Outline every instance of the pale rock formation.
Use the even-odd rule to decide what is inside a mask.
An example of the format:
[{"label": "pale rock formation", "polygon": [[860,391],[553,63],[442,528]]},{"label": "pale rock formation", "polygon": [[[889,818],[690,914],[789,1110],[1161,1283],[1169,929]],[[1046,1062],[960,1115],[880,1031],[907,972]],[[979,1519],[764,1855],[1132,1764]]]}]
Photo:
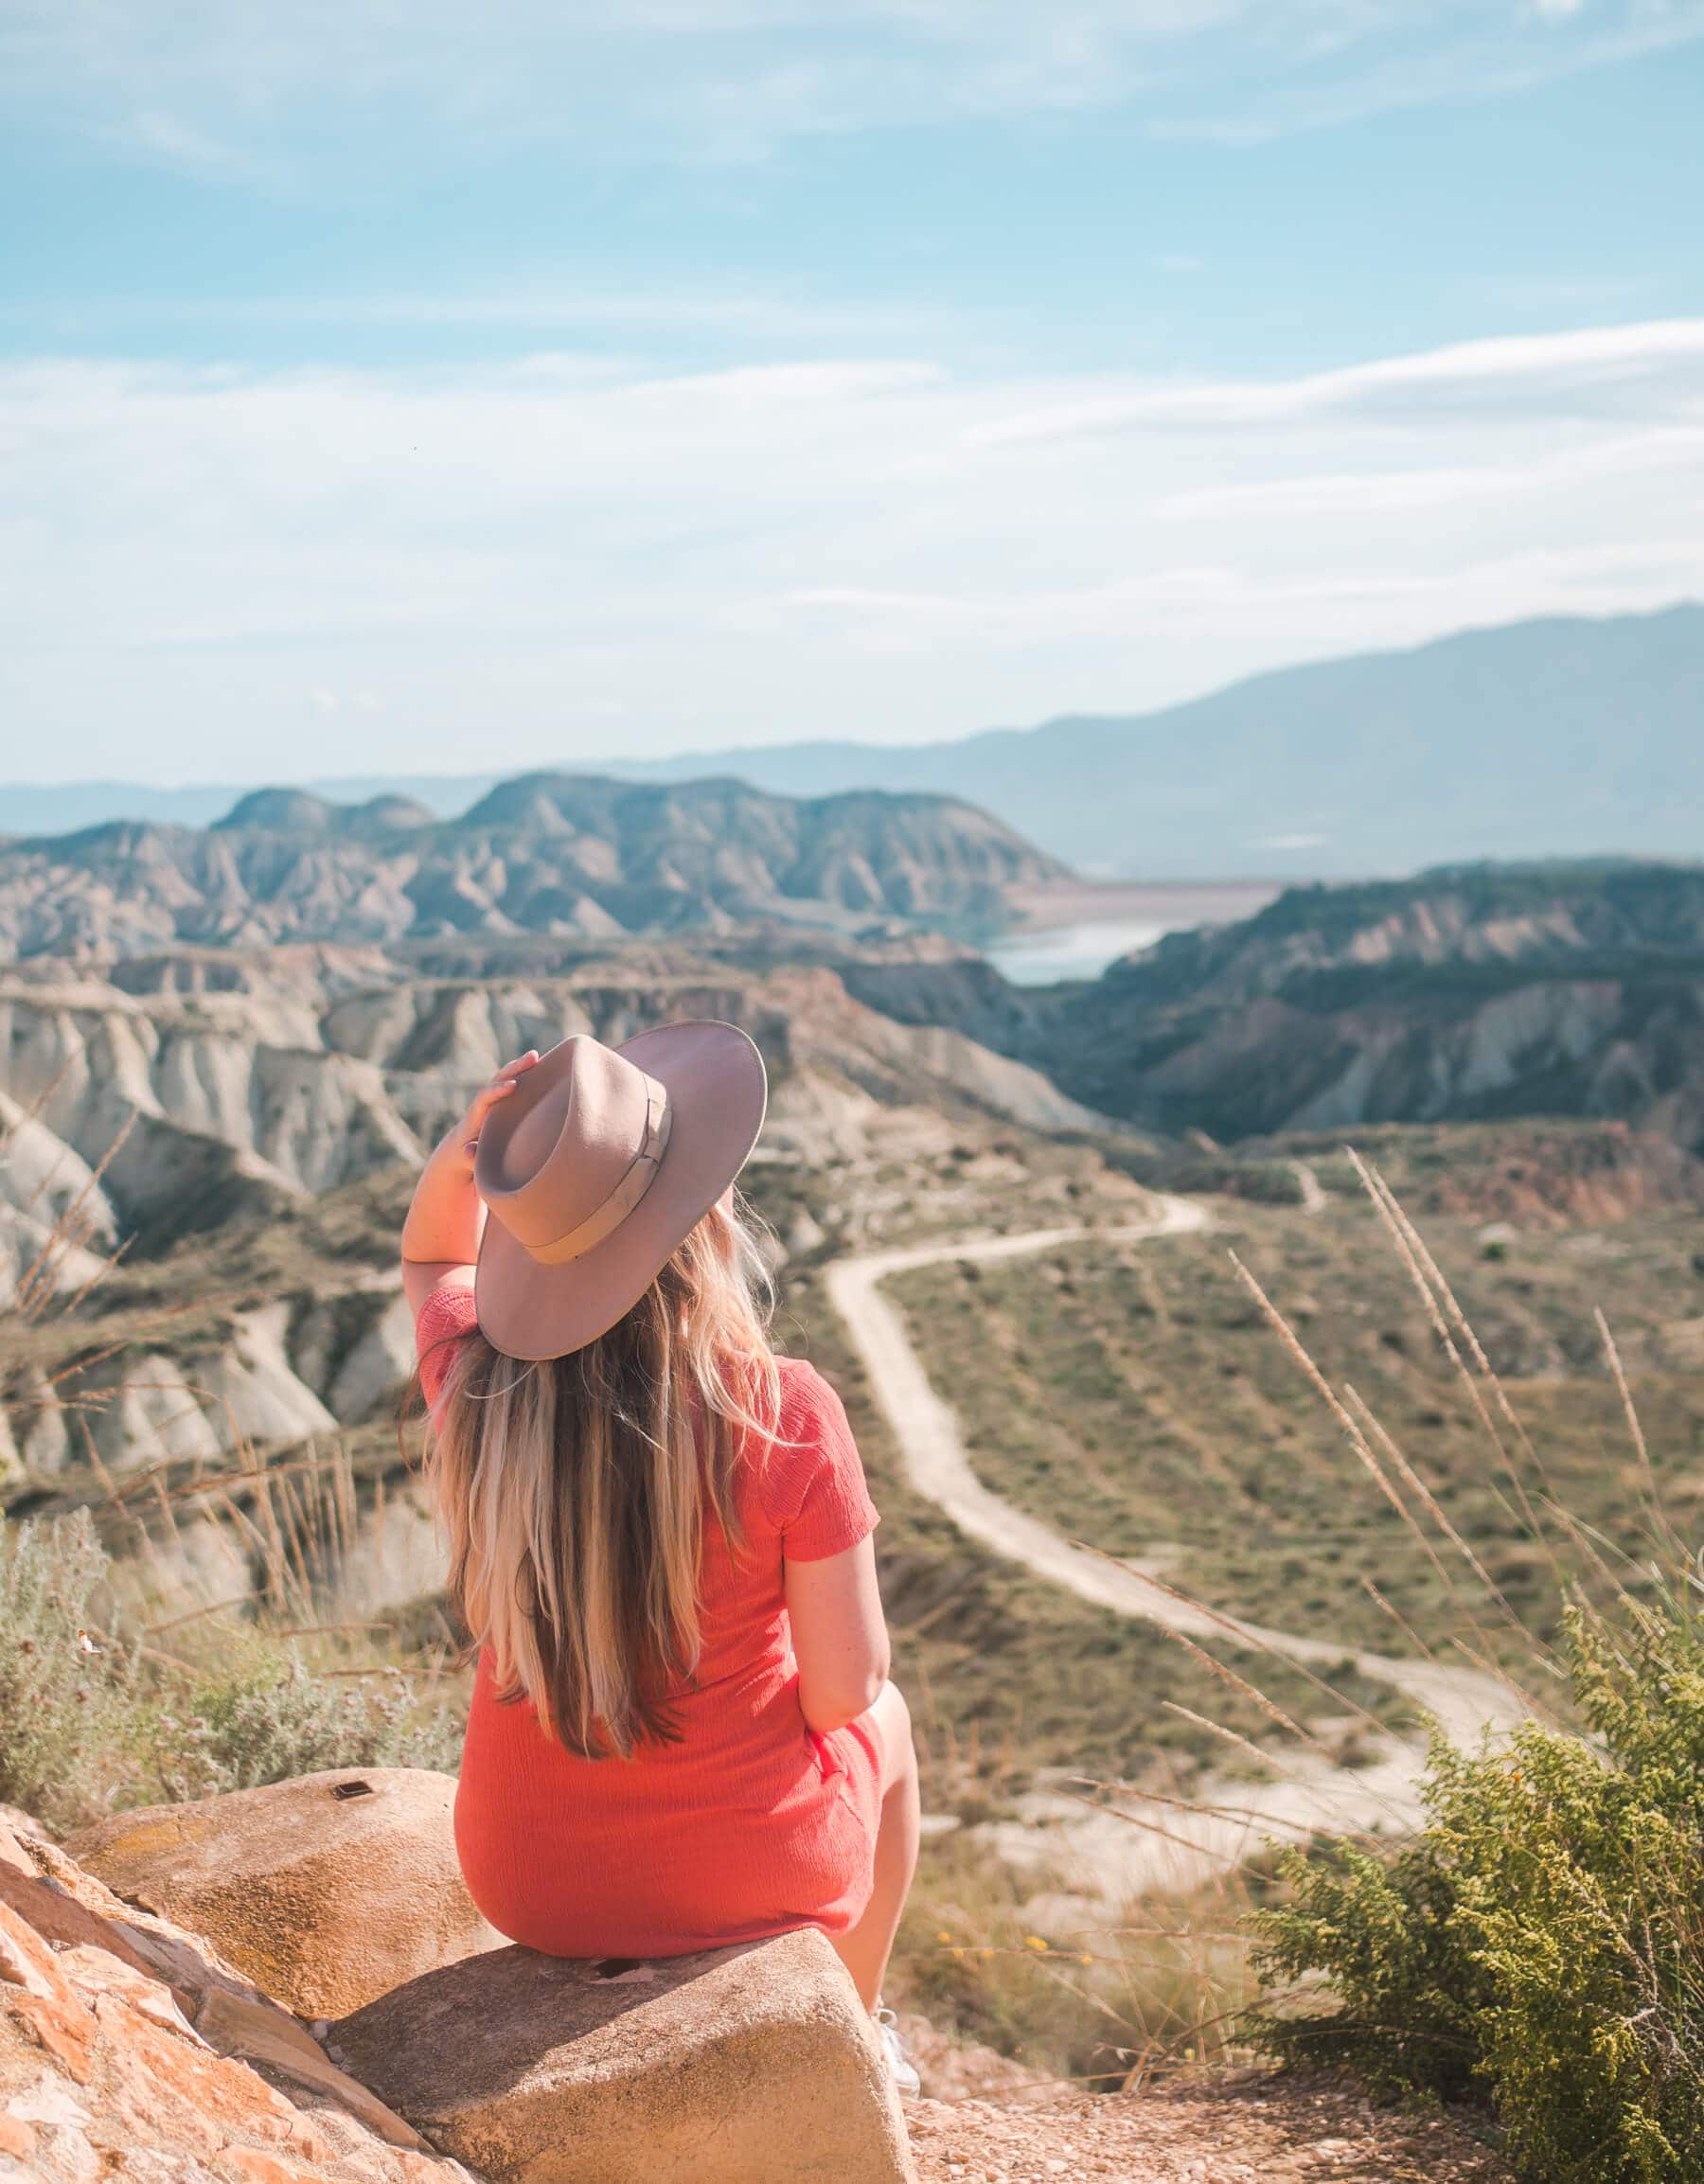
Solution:
[{"label": "pale rock formation", "polygon": [[328,2044],[350,2070],[433,2139],[496,2184],[910,2184],[913,2172],[898,2102],[852,1982],[820,1932],[803,1929],[767,1942],[612,1969],[507,1947],[425,1975],[332,2027]]},{"label": "pale rock formation", "polygon": [[162,1352],[107,1360],[76,1377],[71,1390],[88,1424],[95,1450],[107,1469],[119,1474],[171,1461],[218,1459],[222,1442],[179,1364]]},{"label": "pale rock formation", "polygon": [[962,1094],[985,1110],[1043,1133],[1105,1130],[1107,1119],[1067,1096],[1038,1069],[995,1054],[959,1032],[933,1027],[893,1026],[906,1038],[908,1061],[922,1074],[957,1087]]},{"label": "pale rock formation", "polygon": [[325,1397],[336,1419],[350,1424],[366,1418],[394,1398],[411,1377],[415,1364],[414,1315],[400,1290],[382,1302],[367,1328],[344,1356]]},{"label": "pale rock formation", "polygon": [[875,1097],[817,1069],[801,1069],[772,1088],[758,1156],[765,1158],[790,1158],[812,1167],[835,1161],[856,1161],[866,1157],[873,1137],[890,1114]]},{"label": "pale rock formation", "polygon": [[27,1290],[29,1297],[63,1295],[82,1288],[99,1274],[104,1257],[84,1248],[69,1234],[58,1234],[48,1223],[15,1207],[0,1202],[0,1306],[11,1305]]},{"label": "pale rock formation", "polygon": [[245,1197],[319,1192],[394,1161],[417,1159],[419,1144],[394,1107],[380,1071],[351,1056],[279,1044],[272,1010],[257,997],[225,996],[216,1013],[173,997],[138,1000],[107,986],[38,989],[16,985],[0,992],[0,1084],[88,1164],[111,1159],[103,1180],[114,1208],[133,1226],[156,1220],[188,1226],[181,1200],[186,1191],[215,1198],[222,1212]]},{"label": "pale rock formation", "polygon": [[86,1160],[35,1114],[0,1091],[0,1201],[51,1227],[64,1218],[73,1222],[78,1240],[109,1250],[118,1234],[115,1210]]},{"label": "pale rock formation", "polygon": [[257,1588],[251,1554],[234,1525],[213,1515],[183,1516],[151,1524],[137,1552],[120,1555],[112,1563],[107,1579],[123,1616],[143,1622],[189,1614],[221,1604],[246,1601]]},{"label": "pale rock formation", "polygon": [[411,1480],[399,1489],[389,1488],[376,1506],[363,1513],[353,1539],[346,1544],[327,1586],[325,1614],[328,1621],[359,1621],[420,1600],[443,1587],[448,1557],[446,1547],[417,1482]]},{"label": "pale rock formation", "polygon": [[453,1837],[453,1779],[425,1770],[383,1769],[329,1771],[175,1806],[151,1808],[103,1820],[71,1840],[72,1855],[121,1895],[204,1933],[231,1963],[305,2017],[329,2017],[354,2011],[426,1970],[494,1946],[499,1939],[478,1914],[461,1880]]},{"label": "pale rock formation", "polygon": [[800,1208],[790,1224],[785,1240],[788,1252],[792,1258],[808,1256],[826,1243],[826,1233],[807,1208]]},{"label": "pale rock formation", "polygon": [[18,1374],[8,1393],[6,1407],[11,1419],[13,1436],[24,1464],[32,1474],[48,1477],[61,1471],[75,1454],[63,1407],[44,1373],[37,1366],[27,1366]]},{"label": "pale rock formation", "polygon": [[387,1070],[414,1074],[432,1073],[470,1086],[484,1080],[505,1060],[532,1047],[544,1051],[573,1034],[593,1028],[586,1009],[570,990],[555,983],[529,984],[485,981],[446,983],[422,982],[348,997],[328,1010],[321,1027],[327,1046],[382,1064]]},{"label": "pale rock formation", "polygon": [[289,1308],[282,1301],[240,1316],[228,1346],[193,1365],[195,1378],[208,1399],[211,1421],[221,1447],[297,1440],[318,1432],[335,1432],[337,1419],[292,1368],[286,1346]]}]

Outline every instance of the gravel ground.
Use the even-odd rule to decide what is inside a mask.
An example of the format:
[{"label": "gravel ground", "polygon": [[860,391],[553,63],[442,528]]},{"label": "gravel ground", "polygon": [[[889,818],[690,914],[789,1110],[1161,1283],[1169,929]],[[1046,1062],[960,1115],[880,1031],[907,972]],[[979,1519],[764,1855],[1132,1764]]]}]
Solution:
[{"label": "gravel ground", "polygon": [[1243,2073],[1143,2094],[1096,2098],[1041,2087],[1015,2098],[908,2102],[906,2110],[921,2184],[1050,2184],[1051,2179],[1101,2179],[1109,2184],[1508,2184],[1509,2171],[1463,2124],[1448,2117],[1417,2118],[1373,2106],[1358,2090],[1336,2084],[1281,2081],[1263,2073]]}]

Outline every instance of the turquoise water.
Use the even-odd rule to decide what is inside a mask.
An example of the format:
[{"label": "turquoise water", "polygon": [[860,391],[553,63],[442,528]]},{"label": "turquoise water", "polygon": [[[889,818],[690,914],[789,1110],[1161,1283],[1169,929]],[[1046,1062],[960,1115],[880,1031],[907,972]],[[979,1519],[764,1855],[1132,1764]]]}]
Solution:
[{"label": "turquoise water", "polygon": [[1095,977],[1119,956],[1148,946],[1176,927],[1155,920],[1122,920],[1092,921],[1011,934],[988,945],[983,952],[1015,985],[1036,985]]}]

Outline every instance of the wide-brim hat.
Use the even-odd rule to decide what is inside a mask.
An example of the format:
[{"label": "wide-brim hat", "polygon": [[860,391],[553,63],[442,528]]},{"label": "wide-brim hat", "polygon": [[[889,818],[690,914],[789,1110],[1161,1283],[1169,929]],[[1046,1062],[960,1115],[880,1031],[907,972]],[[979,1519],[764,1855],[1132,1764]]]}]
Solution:
[{"label": "wide-brim hat", "polygon": [[488,1212],[476,1270],[475,1304],[479,1327],[497,1350],[524,1360],[543,1360],[572,1354],[611,1329],[636,1305],[684,1238],[734,1181],[757,1140],[766,1108],[767,1077],[758,1049],[744,1032],[727,1022],[696,1020],[655,1027],[613,1049],[588,1036],[572,1037],[543,1056],[485,1118],[475,1153],[474,1181]]}]

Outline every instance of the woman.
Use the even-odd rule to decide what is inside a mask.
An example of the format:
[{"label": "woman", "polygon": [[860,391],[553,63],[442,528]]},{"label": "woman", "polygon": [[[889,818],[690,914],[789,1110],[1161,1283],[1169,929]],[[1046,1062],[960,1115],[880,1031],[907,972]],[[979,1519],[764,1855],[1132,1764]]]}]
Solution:
[{"label": "woman", "polygon": [[613,1050],[586,1036],[505,1065],[430,1158],[402,1232],[403,1284],[417,1319],[418,1378],[431,1412],[427,1475],[451,1540],[451,1596],[480,1649],[455,1813],[457,1849],[472,1898],[498,1929],[538,1950],[577,1957],[664,1957],[815,1925],[828,1937],[879,2026],[896,2082],[917,2088],[879,1990],[917,1854],[918,1788],[909,1713],[893,1683],[870,1534],[878,1520],[841,1403],[811,1366],[770,1351],[767,1278],[732,1188],[763,1122],[767,1084],[757,1049],[731,1024],[683,1021],[649,1031]]}]

